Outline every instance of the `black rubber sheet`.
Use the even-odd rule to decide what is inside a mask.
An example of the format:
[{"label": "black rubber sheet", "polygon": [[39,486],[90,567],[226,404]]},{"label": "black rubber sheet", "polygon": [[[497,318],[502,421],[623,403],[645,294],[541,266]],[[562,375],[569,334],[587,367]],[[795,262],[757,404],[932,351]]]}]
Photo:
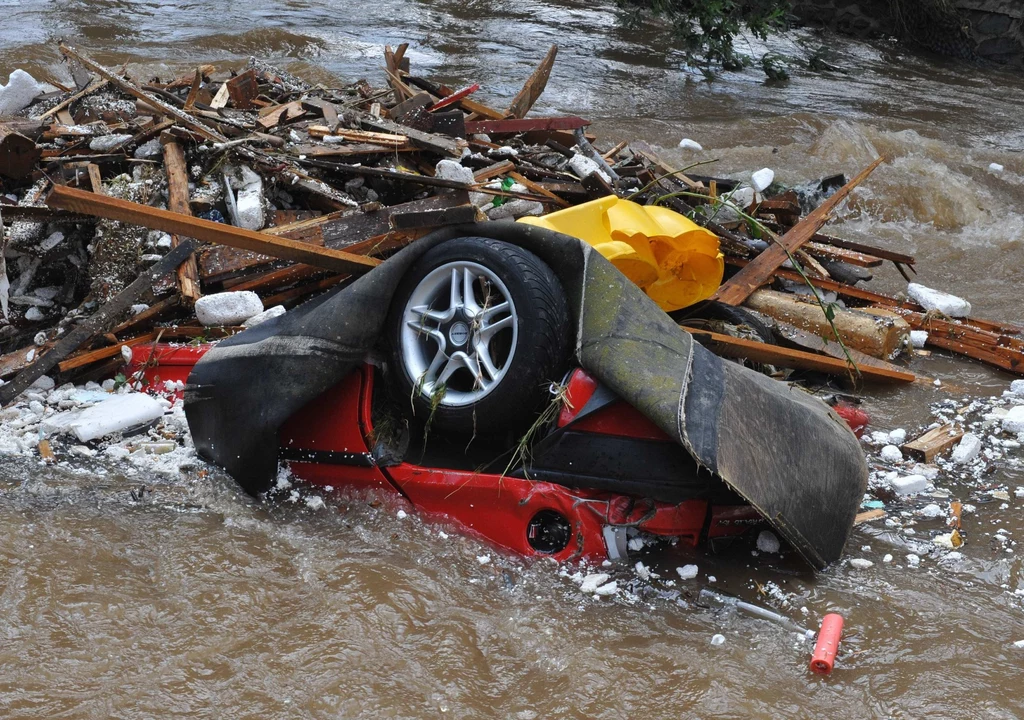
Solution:
[{"label": "black rubber sheet", "polygon": [[577,239],[537,227],[505,221],[441,229],[413,243],[377,268],[348,285],[219,343],[202,358],[190,375],[185,395],[185,411],[198,454],[224,468],[254,496],[269,489],[277,476],[278,430],[289,416],[350,373],[378,344],[392,297],[406,269],[427,250],[456,236],[481,236],[517,244],[537,254],[556,272],[565,289],[576,326],[576,358],[581,366],[648,417],[753,506],[815,569],[839,558],[866,489],[867,465],[859,443],[846,424],[824,403],[797,388],[720,359],[696,343],[639,289],[593,249]]}]

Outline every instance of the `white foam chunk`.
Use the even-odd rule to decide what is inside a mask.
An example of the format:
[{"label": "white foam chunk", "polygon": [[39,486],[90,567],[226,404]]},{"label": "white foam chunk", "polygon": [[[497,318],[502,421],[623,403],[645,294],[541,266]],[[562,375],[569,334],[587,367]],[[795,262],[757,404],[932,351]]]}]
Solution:
[{"label": "white foam chunk", "polygon": [[714,646],[721,646],[726,642],[726,638],[721,634],[715,634],[711,639],[710,643]]},{"label": "white foam chunk", "polygon": [[488,217],[493,220],[497,220],[511,218],[517,218],[525,216],[538,216],[544,214],[544,207],[541,203],[530,200],[522,199],[515,199],[506,202],[496,207],[487,208],[485,211]]},{"label": "white foam chunk", "polygon": [[899,447],[892,445],[885,445],[880,452],[880,456],[883,461],[891,463],[899,462],[903,460],[903,454]]},{"label": "white foam chunk", "polygon": [[936,518],[944,516],[945,512],[943,511],[942,507],[935,503],[930,503],[922,508],[919,512],[920,515],[926,518]]},{"label": "white foam chunk", "polygon": [[470,184],[475,183],[473,171],[469,168],[454,160],[448,159],[441,159],[435,167],[435,177],[441,179]]},{"label": "white foam chunk", "polygon": [[995,174],[999,174],[1003,172],[1005,168],[1002,164],[997,163],[993,162],[988,167],[988,172]]},{"label": "white foam chunk", "polygon": [[1024,379],[1012,380],[1010,387],[1009,392],[1015,395],[1024,397]]},{"label": "white foam chunk", "polygon": [[888,432],[888,444],[893,445],[900,445],[906,441],[906,429],[898,428]]},{"label": "white foam chunk", "polygon": [[164,406],[154,398],[144,393],[131,393],[123,395],[111,395],[103,401],[81,411],[67,426],[67,430],[74,433],[80,442],[85,442],[151,422],[163,416]]},{"label": "white foam chunk", "polygon": [[754,189],[759,193],[764,191],[771,185],[775,178],[775,174],[773,170],[769,168],[763,168],[751,174],[751,183]]},{"label": "white foam chunk", "polygon": [[925,476],[915,474],[896,478],[890,481],[890,485],[897,494],[905,496],[915,495],[924,491],[928,488],[929,482]]},{"label": "white foam chunk", "polygon": [[778,553],[780,546],[780,542],[772,531],[765,530],[760,532],[757,538],[756,543],[757,549],[762,552],[770,554]]},{"label": "white foam chunk", "polygon": [[598,173],[606,182],[610,182],[610,177],[600,167],[597,162],[586,156],[578,153],[569,160],[568,165],[571,171],[581,179],[584,179],[593,173]]},{"label": "white foam chunk", "polygon": [[702,151],[703,149],[702,145],[695,141],[689,138],[684,138],[679,142],[678,147],[682,149],[685,149],[697,151]]},{"label": "white foam chunk", "polygon": [[972,433],[966,433],[962,437],[959,443],[953,451],[951,458],[952,462],[958,464],[964,464],[972,461],[977,458],[982,448],[982,443],[980,438],[976,435]]},{"label": "white foam chunk", "polygon": [[926,309],[938,311],[950,317],[968,317],[971,313],[971,304],[966,300],[957,296],[930,288],[917,283],[910,283],[908,287],[908,295]]},{"label": "white foam chunk", "polygon": [[608,596],[616,594],[618,590],[617,581],[612,581],[595,589],[594,594],[598,596]]},{"label": "white foam chunk", "polygon": [[254,327],[266,321],[286,314],[286,308],[282,305],[276,305],[246,320],[242,325],[246,328]]},{"label": "white foam chunk", "polygon": [[226,292],[203,296],[196,301],[195,308],[197,318],[205,327],[218,326],[237,325],[265,311],[262,302],[257,294],[251,291]]},{"label": "white foam chunk", "polygon": [[873,566],[875,564],[871,561],[866,559],[860,558],[854,558],[849,560],[850,566],[856,569],[867,569]]},{"label": "white foam chunk", "polygon": [[262,177],[247,167],[241,166],[242,181],[241,187],[238,191],[235,204],[239,226],[251,230],[257,231],[262,229],[264,225],[264,213],[263,202],[264,198]]},{"label": "white foam chunk", "polygon": [[1024,406],[1015,406],[1002,418],[1002,427],[1005,432],[1012,433],[1024,433]]},{"label": "white foam chunk", "polygon": [[29,106],[34,99],[43,92],[43,87],[28,73],[20,69],[15,69],[9,76],[7,86],[0,85],[0,116],[14,114]]},{"label": "white foam chunk", "polygon": [[677,567],[676,571],[680,578],[684,580],[695,578],[698,573],[698,566],[693,564],[688,564],[681,567]]},{"label": "white foam chunk", "polygon": [[114,134],[96,137],[90,141],[89,146],[90,150],[101,153],[109,153],[123,145],[132,139],[133,135],[121,134]]},{"label": "white foam chunk", "polygon": [[912,347],[919,349],[924,348],[928,340],[928,332],[921,330],[911,330],[910,337]]},{"label": "white foam chunk", "polygon": [[598,588],[606,583],[610,576],[606,573],[593,573],[587,575],[583,580],[580,590],[584,593],[594,593]]}]

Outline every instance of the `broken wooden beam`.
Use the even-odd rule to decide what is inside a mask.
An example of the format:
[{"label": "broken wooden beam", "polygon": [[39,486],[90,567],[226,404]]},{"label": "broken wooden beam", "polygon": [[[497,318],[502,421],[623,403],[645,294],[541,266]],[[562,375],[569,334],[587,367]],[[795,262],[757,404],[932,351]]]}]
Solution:
[{"label": "broken wooden beam", "polygon": [[917,438],[902,445],[901,449],[907,455],[918,462],[929,463],[937,456],[959,442],[964,433],[962,429],[952,423],[948,423],[932,429]]},{"label": "broken wooden beam", "polygon": [[466,121],[466,134],[486,134],[490,135],[513,134],[538,131],[573,130],[585,128],[591,123],[587,120],[576,116],[567,116],[563,117],[548,117],[517,119]]},{"label": "broken wooden beam", "polygon": [[351,115],[363,125],[379,132],[395,135],[405,135],[412,144],[439,154],[461,157],[463,149],[467,148],[469,144],[464,140],[443,135],[425,132],[374,116],[368,113],[357,112],[353,113],[349,112],[345,115]]},{"label": "broken wooden beam", "polygon": [[543,92],[548,81],[558,50],[557,45],[552,45],[538,66],[525,82],[522,88],[513,99],[506,113],[514,118],[524,118]]},{"label": "broken wooden beam", "polygon": [[201,219],[183,216],[177,213],[150,207],[136,203],[56,185],[46,200],[52,206],[137,225],[208,242],[217,243],[297,262],[315,265],[326,269],[357,274],[364,273],[380,264],[379,260],[275,237],[271,235]]},{"label": "broken wooden beam", "polygon": [[[165,166],[168,185],[168,210],[191,217],[190,196],[187,169],[184,151],[179,143],[172,141],[163,145]],[[199,276],[195,255],[191,254],[176,270],[176,280],[179,292],[186,305],[191,306],[201,296]],[[183,239],[175,233],[171,239],[172,247],[179,245]]]},{"label": "broken wooden beam", "polygon": [[5,124],[0,124],[0,175],[16,180],[24,177],[31,173],[40,159],[42,154],[41,150],[34,141]]},{"label": "broken wooden beam", "polygon": [[[7,405],[17,397],[36,380],[55,367],[87,341],[103,332],[120,316],[127,312],[152,285],[155,280],[172,271],[193,251],[193,242],[186,240],[143,273],[91,316],[80,323],[66,334],[51,348],[18,373],[14,379],[0,388],[0,407]],[[87,195],[94,195],[84,191],[73,191]]]},{"label": "broken wooden beam", "polygon": [[229,97],[234,107],[240,109],[247,110],[253,108],[253,102],[259,94],[256,69],[252,68],[226,81]]},{"label": "broken wooden beam", "polygon": [[[854,371],[847,362],[830,357],[740,338],[714,332],[681,327],[703,345],[717,354],[726,357],[741,358],[782,367],[813,371],[839,377],[851,377]],[[861,368],[860,376],[862,380],[883,383],[905,383],[914,382],[917,378],[913,373],[867,366]]]},{"label": "broken wooden beam", "polygon": [[758,288],[769,280],[774,272],[797,250],[807,243],[830,218],[835,209],[849,196],[850,192],[868,177],[886,159],[881,156],[842,188],[830,197],[780,238],[770,233],[771,244],[739,272],[722,285],[711,299],[731,305],[740,305]]}]

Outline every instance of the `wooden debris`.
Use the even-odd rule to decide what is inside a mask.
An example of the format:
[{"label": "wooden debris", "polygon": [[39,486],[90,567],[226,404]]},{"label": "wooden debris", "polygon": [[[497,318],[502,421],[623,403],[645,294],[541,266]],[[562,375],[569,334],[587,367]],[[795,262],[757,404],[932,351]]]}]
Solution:
[{"label": "wooden debris", "polygon": [[[168,183],[168,209],[173,212],[191,216],[188,180],[184,151],[179,143],[171,141],[163,146],[165,167]],[[198,269],[194,254],[187,257],[177,269],[176,278],[180,296],[186,304],[193,304],[201,296]],[[177,235],[172,235],[172,247],[179,245],[182,239]]]},{"label": "wooden debris", "polygon": [[930,463],[936,457],[955,445],[960,441],[964,433],[962,429],[952,423],[948,423],[939,427],[932,429],[915,439],[901,446],[902,451],[911,458],[923,463]]},{"label": "wooden debris", "polygon": [[259,93],[255,69],[250,69],[225,82],[228,95],[234,107],[241,109],[248,109],[253,107],[253,102]]},{"label": "wooden debris", "polygon": [[466,133],[471,134],[506,135],[538,131],[571,130],[579,129],[589,125],[589,121],[575,116],[568,116],[564,117],[470,121],[466,121]]},{"label": "wooden debris", "polygon": [[513,99],[507,111],[508,115],[514,118],[524,118],[543,92],[549,78],[558,50],[557,45],[552,45],[539,65],[526,81],[523,87]]},{"label": "wooden debris", "polygon": [[0,124],[0,175],[15,179],[23,178],[31,172],[41,157],[41,150],[34,141],[15,131],[9,126],[5,124]]}]

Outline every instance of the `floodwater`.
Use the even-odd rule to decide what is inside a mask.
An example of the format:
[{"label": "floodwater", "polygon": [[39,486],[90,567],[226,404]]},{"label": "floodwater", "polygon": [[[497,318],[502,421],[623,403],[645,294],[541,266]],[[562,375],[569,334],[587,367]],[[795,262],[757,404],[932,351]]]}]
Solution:
[{"label": "floodwater", "polygon": [[[1019,449],[996,461],[982,482],[938,481],[953,496],[978,507],[964,519],[963,559],[946,563],[926,554],[917,568],[905,561],[913,539],[877,523],[856,528],[847,551],[876,563],[864,571],[841,565],[813,577],[788,558],[753,557],[747,548],[716,556],[666,549],[642,558],[667,579],[688,560],[701,567],[697,580],[671,588],[661,580],[611,600],[592,600],[549,562],[524,563],[454,533],[360,499],[316,511],[301,505],[261,506],[239,494],[229,478],[196,465],[168,475],[146,475],[95,458],[52,468],[0,455],[0,716],[7,718],[290,717],[339,718],[1020,717],[1024,629],[1021,553],[993,538],[998,525],[1012,538],[1024,532],[1015,485],[1024,485]],[[563,0],[318,3],[0,1],[0,72],[21,68],[66,80],[54,43],[63,37],[107,64],[126,62],[141,76],[181,74],[201,61],[236,68],[252,53],[322,81],[383,78],[381,45],[409,41],[413,68],[456,85],[480,81],[482,98],[503,106],[553,41],[560,55],[539,111],[586,115],[607,146],[621,139],[646,139],[676,162],[718,158],[708,173],[737,176],[767,166],[789,183],[860,169],[880,153],[890,156],[831,227],[837,235],[916,254],[920,282],[968,296],[981,318],[1024,322],[1024,78],[1006,70],[966,68],[896,49],[797,32],[772,43],[773,49],[796,57],[826,45],[834,73],[796,72],[788,85],[767,85],[759,71],[725,74],[711,85],[685,67],[667,32],[657,26],[624,29],[611,3]],[[935,356],[915,361],[914,370],[944,383],[863,393],[875,429],[920,428],[931,422],[931,402],[998,395],[1011,378],[971,363]],[[811,627],[832,610],[846,617],[846,638],[836,672],[826,679],[808,673],[809,648],[789,632],[761,620],[697,609],[676,591],[711,583],[719,590],[757,600],[758,584],[775,583],[764,603]],[[880,268],[873,286],[894,292],[906,287],[894,268]],[[685,136],[702,142],[705,152],[682,157],[674,146]],[[1007,487],[1009,500],[984,503],[982,488]],[[917,540],[943,526],[939,520],[917,523]],[[635,575],[623,567],[612,571],[625,586]],[[998,176],[986,171],[992,161],[1006,166]],[[131,496],[143,484],[151,489],[140,501]]]}]

